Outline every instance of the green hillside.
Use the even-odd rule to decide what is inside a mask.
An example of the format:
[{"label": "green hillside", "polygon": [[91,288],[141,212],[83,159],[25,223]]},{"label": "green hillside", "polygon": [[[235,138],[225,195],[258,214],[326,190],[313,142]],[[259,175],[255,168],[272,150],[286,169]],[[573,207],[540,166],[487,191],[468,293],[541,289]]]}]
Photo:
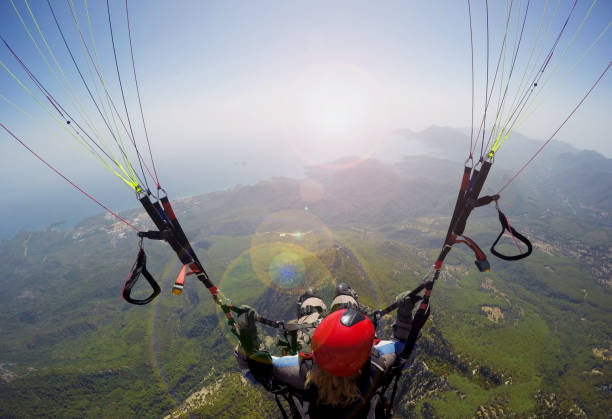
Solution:
[{"label": "green hillside", "polygon": [[[0,244],[0,331],[0,417],[162,417],[166,415],[210,417],[278,417],[272,397],[241,380],[232,353],[236,342],[204,286],[188,279],[182,296],[171,295],[171,287],[180,266],[169,248],[162,243],[145,243],[151,271],[162,284],[162,295],[147,307],[132,306],[121,300],[121,288],[138,249],[136,237],[103,216],[88,219],[70,231],[23,232]],[[469,252],[459,247],[448,256],[444,275],[434,288],[432,315],[420,342],[417,361],[402,380],[395,413],[400,417],[608,417],[612,407],[612,333],[612,297],[608,270],[611,227],[594,219],[577,219],[562,211],[542,218],[542,204],[527,188],[513,191],[516,200],[532,203],[515,213],[512,194],[502,200],[512,221],[535,242],[534,254],[525,261],[510,263],[491,258],[492,272],[479,274]],[[309,175],[326,193],[316,199],[304,195],[304,181],[277,179],[255,185],[177,201],[174,206],[211,277],[236,304],[249,303],[268,318],[289,319],[295,315],[295,299],[306,286],[317,286],[329,302],[335,281],[347,281],[357,290],[363,303],[378,309],[390,304],[397,293],[417,286],[435,258],[445,233],[457,186],[426,178],[414,178],[397,168],[372,162],[331,176],[314,170]],[[493,209],[479,209],[465,231],[486,250],[500,229]],[[143,212],[131,211],[124,215],[145,229]],[[265,343],[275,352],[274,330],[264,327]],[[391,320],[387,318],[380,332],[384,335]],[[443,169],[450,162],[432,162]]]}]

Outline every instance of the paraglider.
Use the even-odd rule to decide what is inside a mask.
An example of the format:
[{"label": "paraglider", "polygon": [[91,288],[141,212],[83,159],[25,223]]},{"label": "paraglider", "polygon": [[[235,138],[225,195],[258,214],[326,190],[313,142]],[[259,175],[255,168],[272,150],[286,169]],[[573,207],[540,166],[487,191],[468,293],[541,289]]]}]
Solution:
[{"label": "paraglider", "polygon": [[[75,102],[76,114],[68,110],[23,61],[5,38],[0,39],[34,87],[30,89],[4,62],[0,64],[10,77],[96,161],[104,166],[131,188],[156,229],[142,231],[100,202],[34,151],[1,120],[0,125],[8,135],[83,194],[136,232],[138,240],[138,254],[122,290],[123,299],[130,304],[147,305],[160,294],[161,288],[147,268],[147,256],[144,249],[144,239],[167,242],[182,264],[172,292],[178,296],[184,291],[186,277],[193,276],[205,286],[226,317],[230,329],[240,342],[237,354],[239,365],[268,390],[274,393],[281,412],[286,416],[280,397],[287,402],[294,417],[352,413],[384,417],[391,416],[398,381],[403,369],[413,356],[416,342],[431,313],[430,299],[436,280],[440,277],[445,259],[455,244],[463,243],[473,251],[478,271],[485,272],[491,268],[486,255],[476,242],[464,234],[469,218],[475,208],[494,203],[502,229],[489,250],[496,256],[509,262],[529,257],[533,249],[531,242],[512,225],[499,206],[500,194],[534,159],[578,109],[610,68],[610,63],[573,110],[543,145],[496,194],[481,196],[484,185],[500,148],[523,118],[545,81],[540,81],[551,65],[552,59],[576,6],[574,2],[556,38],[544,54],[532,77],[524,77],[514,102],[504,109],[521,42],[530,2],[514,15],[512,1],[506,15],[506,30],[490,87],[487,49],[487,82],[482,120],[475,133],[473,108],[470,145],[455,205],[441,250],[432,267],[432,271],[415,290],[399,294],[394,303],[383,309],[372,309],[361,306],[351,288],[340,283],[329,315],[323,302],[313,305],[314,294],[306,296],[299,306],[298,318],[316,315],[307,321],[289,322],[268,319],[249,306],[235,306],[211,280],[188,238],[158,177],[142,107],[133,50],[127,0],[125,4],[126,25],[128,32],[134,83],[149,157],[139,149],[133,124],[129,113],[116,52],[110,6],[107,0],[108,24],[124,112],[115,104],[100,69],[94,42],[87,43],[72,2],[68,5],[84,52],[97,84],[93,89],[85,79],[49,0],[49,10],[77,72],[112,141],[113,147],[91,122],[73,94],[67,93]],[[259,349],[256,322],[278,329],[285,338],[281,346],[285,356],[275,357]],[[503,70],[498,73],[508,50],[507,34],[510,20],[515,16],[523,16],[507,79],[503,82]],[[43,34],[29,6],[28,10],[55,65],[43,59],[69,93],[72,89]],[[399,311],[390,341],[378,340],[376,326],[380,318],[395,310]],[[497,247],[504,233],[509,233],[520,253],[513,255],[502,253]],[[487,115],[496,87],[500,93],[494,121],[487,139]],[[145,298],[134,298],[131,291],[143,277],[152,290]],[[326,389],[326,381],[347,384],[347,392],[335,396]],[[311,340],[311,352],[304,353],[305,341]],[[41,56],[41,50],[24,23],[25,28]],[[130,161],[130,153],[137,158],[137,165]],[[468,0],[471,28],[471,5]]]},{"label": "paraglider", "polygon": [[[412,327],[412,313],[415,303],[422,298],[407,291],[397,296],[395,304],[399,309],[396,321],[393,326],[393,337],[389,340],[382,340],[376,336],[377,313],[360,304],[356,293],[346,283],[339,283],[336,288],[336,296],[330,305],[331,309],[329,314],[325,312],[325,304],[312,289],[306,292],[298,309],[297,325],[304,325],[307,318],[316,325],[303,349],[310,348],[312,352],[302,351],[298,354],[276,357],[260,347],[255,320],[258,316],[257,312],[249,306],[241,306],[242,314],[237,318],[242,330],[240,343],[235,352],[239,366],[243,372],[273,394],[283,417],[288,418],[280,398],[288,404],[292,417],[388,417],[392,415],[391,407],[397,390],[397,380],[402,370],[409,365],[411,360],[403,354]],[[394,388],[388,396],[387,389]]]}]

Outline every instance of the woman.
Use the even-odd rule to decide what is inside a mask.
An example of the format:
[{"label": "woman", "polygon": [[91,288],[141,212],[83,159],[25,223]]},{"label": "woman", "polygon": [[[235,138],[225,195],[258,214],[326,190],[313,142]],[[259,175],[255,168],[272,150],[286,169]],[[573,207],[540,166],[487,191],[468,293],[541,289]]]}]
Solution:
[{"label": "woman", "polygon": [[[408,362],[399,356],[409,335],[412,321],[412,310],[418,297],[411,297],[407,291],[397,296],[398,312],[391,341],[376,339],[374,325],[365,313],[366,308],[358,303],[356,294],[347,284],[338,284],[336,297],[332,303],[332,313],[320,321],[310,339],[307,332],[300,337],[302,345],[310,343],[312,351],[293,356],[273,357],[266,351],[259,350],[260,343],[257,334],[255,320],[257,313],[247,305],[242,307],[245,311],[238,319],[241,330],[241,341],[235,352],[239,366],[248,378],[263,385],[267,390],[273,393],[284,417],[288,417],[279,399],[283,397],[288,402],[293,418],[376,418],[388,415],[390,409],[385,409],[384,395],[393,378]],[[313,293],[309,292],[299,299],[298,323],[312,323],[320,319],[325,309],[325,303]]]}]

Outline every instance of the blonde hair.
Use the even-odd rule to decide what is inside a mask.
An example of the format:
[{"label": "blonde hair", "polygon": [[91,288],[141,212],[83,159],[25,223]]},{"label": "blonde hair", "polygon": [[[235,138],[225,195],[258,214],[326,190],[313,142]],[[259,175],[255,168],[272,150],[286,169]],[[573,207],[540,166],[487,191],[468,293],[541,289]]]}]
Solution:
[{"label": "blonde hair", "polygon": [[359,371],[352,375],[345,377],[338,377],[328,373],[322,369],[315,363],[313,363],[312,369],[307,372],[305,385],[308,389],[312,383],[316,387],[318,395],[318,402],[337,408],[347,406],[361,397],[357,384],[361,372]]}]

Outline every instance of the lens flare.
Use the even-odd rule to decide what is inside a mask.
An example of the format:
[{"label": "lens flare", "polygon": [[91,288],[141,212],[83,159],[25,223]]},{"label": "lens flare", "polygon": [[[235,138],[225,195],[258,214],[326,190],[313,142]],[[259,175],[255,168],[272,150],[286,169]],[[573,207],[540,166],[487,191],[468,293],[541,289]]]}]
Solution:
[{"label": "lens flare", "polygon": [[269,272],[269,276],[271,280],[277,287],[284,288],[296,288],[304,282],[306,270],[306,266],[300,256],[294,253],[283,252],[274,257],[270,263]]},{"label": "lens flare", "polygon": [[286,292],[291,289],[305,285],[314,286],[321,280],[329,275],[329,269],[333,263],[334,251],[334,240],[330,230],[315,216],[309,212],[296,210],[287,210],[275,213],[266,218],[257,230],[251,242],[250,255],[252,268],[259,280],[268,286],[276,287]]}]

